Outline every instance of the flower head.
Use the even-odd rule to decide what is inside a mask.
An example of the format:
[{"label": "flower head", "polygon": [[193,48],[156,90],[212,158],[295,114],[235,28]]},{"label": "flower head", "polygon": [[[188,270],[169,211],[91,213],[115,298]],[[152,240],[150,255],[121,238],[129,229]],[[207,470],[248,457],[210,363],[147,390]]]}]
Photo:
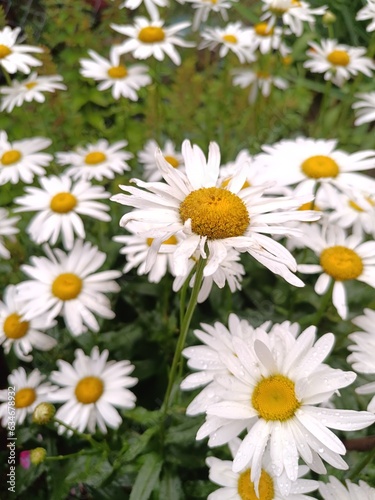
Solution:
[{"label": "flower head", "polygon": [[[159,181],[163,178],[160,170],[157,165],[155,155],[159,148],[158,144],[155,140],[151,139],[145,144],[144,149],[138,152],[138,162],[142,164],[144,169],[144,178],[148,181]],[[166,140],[164,146],[160,148],[161,151],[165,158],[174,168],[183,169],[184,165],[184,161],[180,152],[176,150],[175,146],[171,140]]]},{"label": "flower head", "polygon": [[249,95],[249,103],[252,104],[256,101],[258,94],[258,90],[260,90],[262,95],[267,98],[270,94],[273,86],[282,90],[288,89],[288,84],[286,80],[272,75],[266,71],[258,71],[238,69],[232,72],[234,76],[233,80],[233,84],[242,88],[251,87]]},{"label": "flower head", "polygon": [[324,500],[374,500],[375,496],[375,488],[373,488],[363,481],[359,481],[358,485],[346,479],[346,488],[335,476],[329,476],[329,482],[325,483],[321,481],[319,483],[319,492]]},{"label": "flower head", "polygon": [[370,20],[368,21],[372,21],[367,25],[366,30],[366,31],[371,32],[375,30],[375,0],[367,0],[367,4],[359,10],[356,16],[356,20],[365,21]]},{"label": "flower head", "polygon": [[19,232],[18,228],[14,225],[19,221],[19,217],[9,217],[9,211],[3,208],[0,208],[0,257],[6,259],[10,259],[11,255],[8,249],[4,245],[4,236],[12,240],[13,239],[13,235]]},{"label": "flower head", "polygon": [[192,30],[195,31],[199,28],[201,24],[206,22],[211,12],[217,12],[221,14],[223,20],[227,21],[228,17],[227,10],[232,7],[233,3],[232,1],[224,0],[186,0],[186,2],[190,3],[195,10],[195,13],[193,21]]},{"label": "flower head", "polygon": [[355,111],[356,118],[354,124],[357,126],[375,121],[375,92],[370,92],[366,93],[361,93],[355,95],[358,100],[353,103],[352,107]]},{"label": "flower head", "polygon": [[7,72],[13,74],[19,71],[26,74],[30,74],[30,67],[41,66],[42,63],[28,53],[43,53],[42,49],[38,47],[27,45],[20,45],[16,43],[22,28],[18,27],[13,29],[6,25],[0,32],[0,66],[3,66]]}]

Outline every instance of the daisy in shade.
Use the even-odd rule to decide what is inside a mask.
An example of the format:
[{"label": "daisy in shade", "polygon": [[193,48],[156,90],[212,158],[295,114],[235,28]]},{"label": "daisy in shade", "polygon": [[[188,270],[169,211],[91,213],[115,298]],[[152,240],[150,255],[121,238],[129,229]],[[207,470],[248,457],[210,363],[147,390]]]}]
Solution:
[{"label": "daisy in shade", "polygon": [[34,211],[39,212],[33,218],[27,228],[27,232],[32,240],[38,244],[48,242],[53,246],[57,241],[61,235],[64,248],[68,250],[72,250],[75,234],[80,238],[84,239],[86,235],[81,215],[88,216],[98,220],[107,222],[111,220],[108,206],[95,200],[109,199],[110,193],[106,192],[103,186],[92,186],[90,182],[82,180],[74,182],[67,175],[59,177],[55,176],[40,178],[41,188],[31,187],[24,188],[27,194],[14,199],[15,203],[21,206],[15,212],[25,212]]},{"label": "daisy in shade", "polygon": [[[148,181],[157,181],[162,180],[162,175],[156,163],[155,154],[159,148],[158,144],[155,140],[151,139],[145,145],[143,150],[138,152],[138,162],[143,165],[144,171],[143,177]],[[175,168],[183,169],[184,165],[184,161],[180,152],[176,150],[175,146],[172,141],[168,139],[160,149],[167,162]]]},{"label": "daisy in shade", "polygon": [[[43,401],[48,401],[52,391],[56,388],[48,382],[44,382],[45,378],[37,368],[28,374],[23,367],[21,367],[12,371],[8,378],[7,389],[0,390],[0,402],[4,402],[0,406],[0,417],[3,427],[7,427],[9,410],[15,408],[15,422],[18,424],[23,424],[28,414],[32,414],[36,406]],[[14,390],[15,394],[14,403],[14,407],[8,404],[9,398],[9,389]]]},{"label": "daisy in shade", "polygon": [[314,472],[327,473],[321,458],[337,469],[348,469],[347,465],[341,456],[347,452],[343,443],[330,429],[352,431],[365,428],[375,422],[375,414],[315,406],[327,402],[341,388],[349,385],[357,378],[355,373],[334,369],[323,363],[333,347],[334,335],[330,332],[316,340],[316,327],[310,326],[296,337],[284,328],[283,335],[268,333],[258,328],[252,342],[235,336],[232,341],[233,348],[220,356],[229,373],[216,378],[215,395],[221,400],[208,405],[206,421],[197,433],[197,440],[211,435],[215,444],[209,441],[209,447],[228,442],[242,432],[247,432],[234,458],[233,471],[237,473],[250,469],[250,478],[257,492],[261,477],[263,456],[270,450],[270,466],[281,492],[285,497],[292,492],[292,483],[298,479],[298,463],[300,456]]},{"label": "daisy in shade", "polygon": [[[165,159],[160,150],[156,155],[158,166],[166,182],[147,183],[137,179],[132,180],[139,187],[127,186],[120,186],[127,194],[114,195],[111,200],[137,208],[121,218],[120,225],[124,227],[132,220],[137,223],[139,235],[155,238],[148,253],[146,269],[151,269],[158,250],[163,241],[180,232],[186,236],[178,245],[174,253],[175,272],[177,276],[186,276],[190,257],[198,250],[201,257],[208,258],[204,270],[204,276],[211,276],[227,256],[230,247],[242,252],[247,252],[272,271],[296,286],[303,286],[303,282],[292,273],[296,268],[295,260],[283,246],[264,234],[297,234],[294,229],[286,228],[285,222],[293,220],[316,220],[317,214],[308,211],[304,212],[295,210],[300,204],[311,200],[311,196],[294,199],[286,197],[272,198],[261,197],[270,185],[264,185],[242,189],[246,178],[245,167],[224,187],[219,185],[220,150],[216,143],[211,143],[207,162],[202,150],[196,144],[192,147],[189,141],[184,141],[182,145],[186,174],[172,167]],[[144,223],[151,224],[152,229],[147,231],[144,227]],[[207,244],[208,256],[205,248]]]},{"label": "daisy in shade", "polygon": [[334,476],[329,476],[329,482],[325,483],[321,481],[319,483],[319,492],[324,500],[375,500],[375,488],[373,488],[363,481],[359,481],[359,485],[355,484],[348,480],[345,481],[346,487]]},{"label": "daisy in shade", "polygon": [[45,174],[45,167],[52,161],[53,156],[49,154],[39,152],[51,145],[51,140],[39,137],[11,142],[9,142],[6,131],[0,131],[0,185],[10,182],[15,185],[20,181],[31,184],[35,175],[41,176]]},{"label": "daisy in shade", "polygon": [[29,354],[35,348],[46,352],[56,346],[57,341],[53,338],[43,332],[53,327],[57,323],[45,317],[44,315],[36,317],[29,321],[25,321],[20,313],[22,306],[22,302],[18,299],[17,294],[16,287],[10,284],[4,291],[3,303],[0,300],[0,343],[3,347],[6,354],[9,354],[12,346],[17,357],[24,361],[30,361],[34,358]]},{"label": "daisy in shade", "polygon": [[[223,20],[227,21],[228,19],[227,10],[232,7],[234,1],[220,0],[186,0],[187,3],[191,3],[192,7],[195,9],[195,13],[193,21],[192,30],[195,31],[198,29],[201,24],[206,22],[211,12],[217,12],[221,14]],[[179,3],[185,3],[184,1]]]},{"label": "daisy in shade", "polygon": [[298,266],[298,270],[303,273],[320,274],[315,286],[315,292],[320,295],[326,293],[331,285],[333,286],[332,293],[332,302],[341,318],[346,319],[348,314],[348,309],[344,282],[351,280],[357,280],[366,283],[375,289],[375,241],[364,242],[360,236],[354,234],[347,236],[345,230],[335,225],[319,227],[313,225],[305,229],[305,245],[313,250],[319,258],[319,264],[302,264]]},{"label": "daisy in shade", "polygon": [[184,22],[178,23],[166,28],[163,21],[158,18],[150,20],[144,17],[137,17],[134,21],[134,25],[122,25],[112,24],[111,27],[118,32],[130,38],[120,46],[120,53],[126,53],[131,52],[134,58],[139,59],[145,59],[153,57],[161,62],[166,54],[176,65],[180,65],[181,61],[180,54],[176,51],[175,46],[186,47],[193,47],[194,43],[186,42],[182,38],[175,36],[176,33],[190,26],[190,22]]},{"label": "daisy in shade", "polygon": [[282,42],[283,28],[276,26],[271,27],[268,23],[264,22],[260,22],[249,28],[248,32],[251,37],[251,42],[254,50],[258,49],[261,54],[266,54],[271,52],[274,50],[278,50],[282,56],[286,56],[290,53],[290,49]]},{"label": "daisy in shade", "polygon": [[112,47],[110,51],[109,60],[104,58],[92,50],[88,50],[91,59],[80,59],[80,63],[81,67],[80,72],[84,77],[93,79],[100,82],[97,90],[102,91],[111,88],[113,98],[117,99],[124,97],[134,101],[138,101],[138,96],[137,91],[142,87],[151,84],[151,77],[147,74],[148,68],[143,65],[137,65],[127,66],[120,61],[121,56],[117,47]]},{"label": "daisy in shade", "polygon": [[367,93],[361,93],[354,96],[359,99],[353,103],[352,107],[355,111],[356,118],[353,125],[359,126],[365,123],[369,123],[375,121],[375,92],[369,92]]},{"label": "daisy in shade", "polygon": [[[128,389],[137,383],[138,379],[130,376],[134,369],[133,365],[127,360],[116,362],[107,360],[109,352],[105,350],[101,353],[96,345],[92,350],[90,355],[85,355],[81,349],[75,350],[75,359],[72,365],[61,359],[57,361],[59,370],[51,373],[50,380],[62,387],[56,390],[51,396],[51,400],[65,404],[56,411],[55,418],[76,429],[81,433],[86,430],[90,433],[94,433],[97,427],[104,435],[107,431],[107,427],[117,429],[123,420],[116,408],[131,409],[135,407],[136,396]],[[59,425],[59,433],[63,433],[66,427]]]},{"label": "daisy in shade", "polygon": [[113,179],[116,174],[120,174],[131,169],[127,162],[133,155],[127,151],[122,150],[129,144],[125,140],[116,142],[111,145],[104,139],[100,139],[97,143],[87,145],[83,147],[77,147],[75,152],[60,152],[56,154],[56,161],[61,165],[69,165],[64,173],[71,177],[75,180],[79,179],[88,180],[94,179],[100,181],[104,178]]},{"label": "daisy in shade", "polygon": [[[352,323],[361,328],[361,330],[350,334],[348,337],[352,343],[348,348],[352,353],[348,356],[347,360],[352,366],[355,371],[367,375],[375,375],[375,311],[371,309],[364,309],[364,314],[353,319]],[[359,394],[371,394],[373,396],[367,407],[368,411],[375,413],[375,381],[374,381],[357,388],[356,391]]]},{"label": "daisy in shade", "polygon": [[14,234],[18,233],[19,229],[14,226],[19,221],[20,217],[9,217],[9,211],[3,208],[0,208],[0,257],[6,259],[10,259],[11,255],[9,251],[4,244],[4,237],[8,238],[12,241],[14,241]]},{"label": "daisy in shade", "polygon": [[366,28],[366,31],[371,32],[375,30],[375,0],[367,0],[367,4],[361,9],[358,12],[356,16],[356,20],[363,21],[371,21]]},{"label": "daisy in shade", "polygon": [[332,204],[333,211],[329,215],[329,221],[333,224],[337,224],[345,229],[351,228],[352,232],[363,238],[365,233],[375,238],[375,195],[370,195],[364,192],[360,192],[356,190],[352,190],[337,196],[334,205]]},{"label": "daisy in shade", "polygon": [[321,40],[321,45],[314,42],[309,43],[311,49],[307,53],[310,59],[305,62],[304,66],[314,73],[324,73],[324,80],[330,80],[336,85],[340,87],[353,76],[362,73],[369,77],[372,77],[372,72],[375,68],[373,61],[369,58],[365,56],[367,49],[363,47],[352,47],[344,44],[340,44],[335,40]]},{"label": "daisy in shade", "polygon": [[66,90],[67,87],[62,83],[63,78],[59,75],[45,76],[38,76],[36,72],[33,72],[28,78],[21,82],[13,80],[12,85],[9,87],[5,86],[0,88],[0,94],[3,94],[0,111],[4,111],[11,112],[14,107],[20,107],[25,102],[30,102],[35,101],[39,103],[45,102],[45,97],[43,92],[55,92],[55,90]]},{"label": "daisy in shade", "polygon": [[121,276],[121,272],[113,270],[93,274],[106,261],[106,255],[88,242],[77,240],[72,249],[68,254],[59,249],[51,250],[47,245],[43,246],[48,257],[31,257],[32,265],[25,265],[21,266],[24,273],[32,278],[17,285],[20,301],[24,302],[21,312],[27,321],[42,314],[50,321],[59,315],[63,316],[66,326],[73,335],[78,336],[87,330],[86,325],[91,331],[99,332],[99,326],[95,315],[108,319],[113,319],[115,315],[110,307],[110,301],[104,294],[110,292],[118,292],[121,287],[113,280]]},{"label": "daisy in shade", "polygon": [[232,72],[234,76],[233,81],[233,85],[243,88],[250,87],[249,97],[248,98],[250,104],[253,104],[257,98],[259,89],[263,97],[269,97],[273,86],[279,89],[284,90],[288,88],[288,82],[284,79],[272,76],[268,71],[258,71],[238,69]]},{"label": "daisy in shade", "polygon": [[[263,500],[314,500],[314,498],[305,494],[316,490],[319,484],[317,481],[300,478],[310,470],[305,466],[298,467],[298,476],[295,482],[292,484],[290,493],[287,497],[282,493],[278,485],[274,471],[271,466],[271,460],[268,453],[263,458],[261,476],[256,494],[254,483],[250,479],[250,470],[248,469],[241,473],[233,472],[232,467],[233,462],[230,460],[222,460],[215,457],[208,457],[205,462],[209,468],[209,479],[214,483],[222,487],[207,496],[207,500],[251,500],[256,499]],[[241,440],[236,438],[229,443],[230,450],[233,458],[236,454],[241,444]]]},{"label": "daisy in shade", "polygon": [[136,10],[143,3],[147,11],[152,19],[158,18],[159,16],[158,8],[156,7],[162,8],[167,7],[169,4],[168,0],[125,0],[120,6],[120,8],[126,8],[132,10]]},{"label": "daisy in shade", "polygon": [[206,28],[201,34],[203,39],[198,48],[202,49],[207,47],[211,50],[215,50],[217,46],[220,46],[219,53],[220,57],[224,57],[231,51],[236,55],[241,63],[250,62],[256,59],[252,45],[249,30],[242,27],[240,21],[235,23],[230,23],[224,28]]},{"label": "daisy in shade", "polygon": [[26,74],[30,74],[30,67],[42,66],[42,63],[28,53],[43,53],[42,49],[38,47],[27,45],[20,45],[16,43],[22,28],[18,27],[13,29],[6,25],[0,32],[0,65],[9,73],[13,74],[19,71]]}]

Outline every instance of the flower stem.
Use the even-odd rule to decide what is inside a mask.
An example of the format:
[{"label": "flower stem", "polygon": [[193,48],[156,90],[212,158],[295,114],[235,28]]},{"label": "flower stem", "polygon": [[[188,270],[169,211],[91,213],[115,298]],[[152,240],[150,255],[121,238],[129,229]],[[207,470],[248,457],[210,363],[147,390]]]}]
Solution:
[{"label": "flower stem", "polygon": [[332,299],[333,286],[334,286],[335,281],[332,279],[331,283],[328,290],[327,291],[323,296],[321,300],[320,306],[311,322],[312,325],[319,326],[320,323],[326,311],[328,306]]},{"label": "flower stem", "polygon": [[368,463],[372,462],[375,456],[375,448],[373,448],[369,453],[364,456],[362,460],[360,460],[358,464],[354,467],[348,477],[349,480],[354,479],[358,477],[358,476],[367,465]]},{"label": "flower stem", "polygon": [[82,433],[78,431],[74,428],[62,421],[54,417],[53,421],[60,425],[64,426],[65,428],[69,430],[75,435],[79,437],[88,441],[94,448],[102,447],[100,443],[95,440],[90,434]]}]

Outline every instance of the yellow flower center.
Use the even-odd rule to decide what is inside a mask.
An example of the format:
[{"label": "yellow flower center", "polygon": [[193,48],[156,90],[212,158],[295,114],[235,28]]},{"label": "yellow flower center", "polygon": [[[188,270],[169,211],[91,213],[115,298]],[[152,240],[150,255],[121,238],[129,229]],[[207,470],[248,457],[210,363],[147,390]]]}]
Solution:
[{"label": "yellow flower center", "polygon": [[283,65],[288,66],[292,64],[293,60],[293,58],[292,57],[288,55],[289,56],[285,56],[281,58],[281,61]]},{"label": "yellow flower center", "polygon": [[164,156],[165,159],[172,167],[177,168],[179,165],[180,164],[178,160],[173,156],[165,155],[167,156]]},{"label": "yellow flower center", "polygon": [[6,337],[12,339],[18,339],[24,337],[28,331],[29,327],[29,322],[25,321],[20,321],[21,316],[16,313],[11,313],[5,320],[3,326],[3,330]]},{"label": "yellow flower center", "polygon": [[25,87],[29,90],[30,90],[36,86],[37,84],[37,82],[33,81],[34,82],[29,82],[25,84]]},{"label": "yellow flower center", "polygon": [[321,211],[321,208],[313,202],[307,202],[303,204],[297,209],[301,211],[307,210],[310,210]]},{"label": "yellow flower center", "polygon": [[274,31],[274,29],[269,27],[267,23],[259,23],[254,26],[255,32],[258,36],[260,36],[264,37],[272,35]]},{"label": "yellow flower center", "polygon": [[110,77],[116,79],[120,79],[126,77],[128,72],[127,71],[126,67],[122,65],[118,65],[120,66],[116,66],[109,68],[107,72]]},{"label": "yellow flower center", "polygon": [[1,163],[6,166],[11,165],[18,162],[21,158],[21,153],[17,150],[10,150],[2,154],[0,161]]},{"label": "yellow flower center", "polygon": [[78,401],[83,404],[88,404],[95,403],[100,398],[103,393],[104,389],[104,385],[101,379],[97,377],[91,376],[83,378],[77,383],[75,390],[75,395]]},{"label": "yellow flower center", "polygon": [[362,273],[364,268],[362,260],[356,252],[344,246],[333,246],[323,250],[320,256],[320,264],[325,272],[335,280],[340,281],[355,279],[359,277]]},{"label": "yellow flower center", "polygon": [[[177,245],[178,241],[176,237],[172,235],[172,236],[161,243],[164,245]],[[150,246],[151,246],[154,240],[154,238],[147,238],[147,245]]]},{"label": "yellow flower center", "polygon": [[106,156],[104,153],[97,151],[99,152],[92,152],[87,154],[85,158],[85,163],[89,165],[95,165],[103,162],[106,160]]},{"label": "yellow flower center", "polygon": [[356,211],[360,212],[364,212],[364,211],[357,203],[352,200],[349,200],[348,205]]},{"label": "yellow flower center", "polygon": [[179,210],[181,218],[184,223],[191,218],[191,225],[193,232],[201,236],[205,236],[209,239],[220,239],[233,237],[243,235],[250,223],[250,217],[244,202],[236,195],[225,189],[213,187],[208,188],[202,188],[190,193],[181,204]]},{"label": "yellow flower center", "polygon": [[302,163],[301,168],[302,172],[307,176],[311,178],[317,179],[321,178],[328,177],[334,178],[338,176],[340,172],[339,167],[335,161],[331,158],[327,156],[321,155],[317,155],[311,157],[307,159]]},{"label": "yellow flower center", "polygon": [[260,79],[266,79],[270,78],[271,74],[269,72],[265,71],[257,71],[256,74],[257,78]]},{"label": "yellow flower center", "polygon": [[51,210],[57,213],[67,213],[71,211],[77,204],[77,198],[69,192],[61,192],[52,197],[50,205]]},{"label": "yellow flower center", "polygon": [[165,37],[165,33],[163,29],[159,27],[150,26],[141,29],[138,35],[138,38],[141,42],[146,43],[155,43],[163,41]]},{"label": "yellow flower center", "polygon": [[15,407],[18,408],[24,408],[29,406],[33,404],[36,399],[36,393],[34,389],[32,388],[23,388],[19,390],[18,390],[15,395]]},{"label": "yellow flower center", "polygon": [[2,44],[0,44],[0,59],[2,59],[6,57],[12,53],[12,51],[6,46]]},{"label": "yellow flower center", "polygon": [[348,53],[344,50],[335,50],[328,54],[327,56],[327,60],[332,64],[338,66],[347,66],[350,62],[350,57]]},{"label": "yellow flower center", "polygon": [[52,285],[52,294],[56,297],[63,301],[75,299],[80,293],[82,288],[82,280],[76,275],[72,273],[63,273],[58,276],[54,281]]},{"label": "yellow flower center", "polygon": [[254,487],[254,483],[250,479],[251,470],[248,469],[241,473],[238,479],[238,483],[237,490],[241,500],[274,500],[274,487],[273,480],[269,474],[262,468],[259,484],[259,496],[256,495]]},{"label": "yellow flower center", "polygon": [[[229,178],[224,179],[221,184],[221,188],[222,186],[223,188],[228,186],[230,181],[232,180],[232,177],[227,177]],[[251,187],[251,185],[246,179],[245,181],[241,189],[241,190],[246,188]]]},{"label": "yellow flower center", "polygon": [[236,36],[231,34],[227,34],[222,36],[222,39],[227,42],[233,44],[237,44],[238,42],[238,40]]},{"label": "yellow flower center", "polygon": [[252,399],[252,405],[258,413],[261,418],[268,421],[285,421],[293,417],[296,411],[300,407],[300,403],[297,398],[295,392],[295,385],[293,381],[283,375],[277,374],[263,379],[257,384],[253,392]]}]

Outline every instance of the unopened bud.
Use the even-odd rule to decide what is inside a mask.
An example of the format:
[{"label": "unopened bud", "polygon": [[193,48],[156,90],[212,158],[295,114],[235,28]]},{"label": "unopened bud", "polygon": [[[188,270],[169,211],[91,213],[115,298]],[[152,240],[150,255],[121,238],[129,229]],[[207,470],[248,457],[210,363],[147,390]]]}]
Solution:
[{"label": "unopened bud", "polygon": [[39,447],[32,450],[30,450],[30,460],[33,465],[38,465],[44,461],[46,457],[47,453],[46,449],[42,448],[43,447]]},{"label": "unopened bud", "polygon": [[34,423],[41,424],[39,425],[44,425],[50,422],[54,416],[56,411],[54,405],[50,404],[52,403],[43,402],[43,403],[38,404],[34,410],[32,418]]},{"label": "unopened bud", "polygon": [[330,25],[335,23],[337,19],[336,15],[332,12],[330,11],[326,11],[322,18],[322,21],[324,25]]}]

